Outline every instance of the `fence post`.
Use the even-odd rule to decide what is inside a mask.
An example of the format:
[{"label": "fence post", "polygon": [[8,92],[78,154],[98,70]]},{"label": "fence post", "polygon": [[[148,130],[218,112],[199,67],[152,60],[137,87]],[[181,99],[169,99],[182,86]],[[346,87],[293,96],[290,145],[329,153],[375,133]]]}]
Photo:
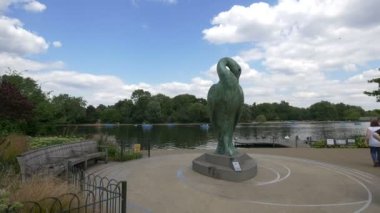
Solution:
[{"label": "fence post", "polygon": [[148,140],[148,156],[150,159],[150,151],[151,147],[150,144],[150,140]]},{"label": "fence post", "polygon": [[85,175],[83,170],[80,170],[80,178],[79,182],[81,191],[84,191],[85,181]]},{"label": "fence post", "polygon": [[122,200],[122,207],[121,211],[122,213],[126,213],[127,211],[127,183],[126,181],[122,181],[122,188],[121,192]]}]

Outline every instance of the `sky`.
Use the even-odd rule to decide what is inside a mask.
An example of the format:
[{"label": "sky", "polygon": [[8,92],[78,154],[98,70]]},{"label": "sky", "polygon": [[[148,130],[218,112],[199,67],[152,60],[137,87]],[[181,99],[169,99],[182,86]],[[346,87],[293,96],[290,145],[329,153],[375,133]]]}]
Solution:
[{"label": "sky", "polygon": [[205,98],[211,85],[218,82],[215,66],[221,57],[232,57],[243,67],[240,81],[247,104],[286,101],[292,106],[307,107],[319,101],[326,101],[360,106],[367,110],[377,109],[379,105],[374,97],[365,96],[362,92],[376,90],[378,85],[366,81],[379,77],[380,57],[380,14],[377,10],[380,6],[380,0],[292,0],[252,1],[245,0],[225,1],[202,0],[0,0],[0,75],[15,70],[36,80],[44,91],[56,95],[65,93],[82,97],[91,105],[111,105],[122,99],[129,99],[134,90],[143,89],[155,94],[161,93],[171,97],[186,93]]}]

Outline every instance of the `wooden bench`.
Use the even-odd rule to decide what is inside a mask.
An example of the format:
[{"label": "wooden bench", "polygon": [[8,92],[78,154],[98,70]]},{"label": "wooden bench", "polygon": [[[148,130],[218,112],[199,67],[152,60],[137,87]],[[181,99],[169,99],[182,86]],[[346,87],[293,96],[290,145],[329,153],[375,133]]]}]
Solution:
[{"label": "wooden bench", "polygon": [[[20,170],[22,177],[23,181],[35,174],[42,173],[56,175],[66,172],[67,173],[70,169],[79,164],[83,164],[84,169],[86,169],[89,160],[96,160],[94,161],[103,160],[106,164],[108,160],[107,149],[106,147],[99,147],[95,141],[86,141],[82,142],[68,144],[56,145],[34,150],[28,151],[24,153],[17,157],[18,162],[20,166]],[[105,148],[105,151],[99,151],[98,148]]]}]

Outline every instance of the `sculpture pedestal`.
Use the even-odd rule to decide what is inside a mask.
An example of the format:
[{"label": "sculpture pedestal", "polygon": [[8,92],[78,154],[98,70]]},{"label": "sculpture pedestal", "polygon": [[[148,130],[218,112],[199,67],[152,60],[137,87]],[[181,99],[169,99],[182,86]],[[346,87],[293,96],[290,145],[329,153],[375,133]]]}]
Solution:
[{"label": "sculpture pedestal", "polygon": [[[244,153],[239,153],[233,156],[222,155],[213,153],[206,153],[193,160],[193,164],[192,166],[193,170],[204,175],[219,179],[230,181],[239,182],[243,181],[248,180],[256,176],[257,172],[257,162],[251,157]],[[238,162],[238,165],[233,166],[233,162]],[[240,165],[240,171],[235,171],[238,170]]]}]

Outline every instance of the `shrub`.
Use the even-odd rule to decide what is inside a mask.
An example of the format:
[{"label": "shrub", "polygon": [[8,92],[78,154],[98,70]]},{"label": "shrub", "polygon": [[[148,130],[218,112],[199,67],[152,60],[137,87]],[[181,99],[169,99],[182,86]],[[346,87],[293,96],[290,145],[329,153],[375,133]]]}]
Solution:
[{"label": "shrub", "polygon": [[368,146],[365,142],[365,137],[361,136],[357,136],[355,139],[355,146],[358,148],[368,148]]},{"label": "shrub", "polygon": [[[12,193],[9,198],[11,202],[20,202],[33,201],[38,203],[44,209],[50,209],[52,206],[52,200],[47,198],[51,197],[55,197],[59,199],[62,205],[62,209],[69,209],[71,199],[68,197],[63,195],[71,193],[79,193],[79,189],[76,189],[74,185],[70,184],[63,180],[52,176],[43,177],[39,176],[35,176],[26,182],[21,184],[17,190]],[[58,206],[53,206],[56,208]]]},{"label": "shrub", "polygon": [[130,150],[126,152],[125,152],[121,155],[120,151],[116,156],[115,160],[118,161],[126,161],[142,158],[142,153],[140,152],[136,153]]},{"label": "shrub", "polygon": [[0,189],[0,212],[18,212],[19,209],[23,207],[23,205],[19,202],[17,202],[11,203],[9,199],[9,192],[6,191],[2,189]]},{"label": "shrub", "polygon": [[310,145],[314,148],[322,148],[326,147],[326,141],[324,140],[321,140],[317,141],[311,144],[313,145]]},{"label": "shrub", "polygon": [[127,150],[123,152],[121,152],[121,150],[119,147],[115,146],[110,146],[108,149],[108,158],[109,156],[110,160],[119,161],[127,161],[142,158],[142,153],[140,152],[133,152],[133,150]]},{"label": "shrub", "polygon": [[114,146],[115,145],[112,145],[108,146],[108,157],[112,159],[114,159],[116,156],[118,152],[118,147]]},{"label": "shrub", "polygon": [[[2,171],[0,173],[0,212],[20,212],[26,212],[31,206],[28,204],[23,205],[24,202],[29,201],[36,202],[44,209],[50,209],[53,200],[48,197],[55,197],[59,199],[62,204],[62,209],[68,209],[73,197],[70,193],[74,193],[78,194],[79,190],[72,184],[68,184],[67,181],[51,176],[35,176],[28,180],[27,182],[21,183],[19,174],[16,174],[12,167],[0,166]],[[78,205],[78,200],[74,199],[72,205]],[[82,197],[78,196],[80,203],[83,203]],[[53,208],[57,208],[59,206],[53,206]],[[27,212],[33,212],[32,210]],[[51,212],[57,212],[56,210]]]},{"label": "shrub", "polygon": [[28,144],[30,140],[30,138],[26,136],[21,135],[11,134],[5,138],[0,141],[0,160],[3,164],[3,166],[13,166],[15,169],[18,166],[16,157],[24,152],[28,150]]},{"label": "shrub", "polygon": [[29,180],[24,183],[21,183],[18,189],[12,194],[11,199],[21,201],[28,201],[33,200],[38,201],[44,198],[49,197],[56,197],[62,194],[77,191],[73,186],[67,183],[67,181],[51,176],[42,177],[37,175],[33,177]]}]

